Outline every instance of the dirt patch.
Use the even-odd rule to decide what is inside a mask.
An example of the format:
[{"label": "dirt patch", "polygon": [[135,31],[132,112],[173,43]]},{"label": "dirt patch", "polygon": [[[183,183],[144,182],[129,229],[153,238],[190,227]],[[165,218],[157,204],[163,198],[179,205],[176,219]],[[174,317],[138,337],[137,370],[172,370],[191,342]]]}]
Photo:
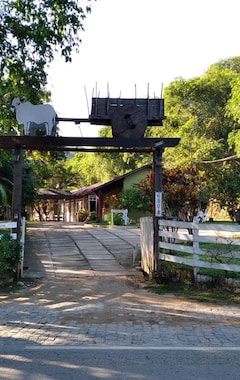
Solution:
[{"label": "dirt patch", "polygon": [[130,276],[119,276],[113,277],[107,276],[92,276],[81,278],[46,278],[36,281],[27,281],[16,292],[6,295],[5,299],[25,300],[29,303],[47,308],[57,315],[58,323],[62,325],[77,324],[97,324],[120,323],[127,323],[140,324],[146,322],[151,324],[186,325],[191,322],[205,324],[220,322],[235,324],[240,322],[240,308],[210,304],[203,304],[172,295],[164,295],[154,294],[144,289],[147,284],[141,272],[137,272]]}]

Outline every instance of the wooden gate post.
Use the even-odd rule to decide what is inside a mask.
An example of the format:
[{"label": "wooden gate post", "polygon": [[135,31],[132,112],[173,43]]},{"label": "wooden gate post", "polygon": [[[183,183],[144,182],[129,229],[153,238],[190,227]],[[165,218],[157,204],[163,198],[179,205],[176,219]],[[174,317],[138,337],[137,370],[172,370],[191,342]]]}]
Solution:
[{"label": "wooden gate post", "polygon": [[20,240],[21,216],[22,194],[22,166],[23,156],[22,147],[17,145],[14,149],[14,160],[13,181],[12,206],[12,220],[17,222],[17,227],[15,231],[17,234],[17,239]]},{"label": "wooden gate post", "polygon": [[156,271],[157,267],[159,251],[159,219],[162,218],[162,156],[164,148],[164,144],[162,140],[161,142],[155,144],[154,159],[154,192],[155,190],[154,199],[154,206],[153,225],[154,245],[153,243],[154,251],[154,271]]}]

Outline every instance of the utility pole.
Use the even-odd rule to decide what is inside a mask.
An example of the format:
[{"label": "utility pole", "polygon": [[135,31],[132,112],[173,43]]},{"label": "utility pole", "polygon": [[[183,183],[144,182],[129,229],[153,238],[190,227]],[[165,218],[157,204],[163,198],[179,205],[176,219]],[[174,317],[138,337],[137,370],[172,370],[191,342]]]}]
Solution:
[{"label": "utility pole", "polygon": [[162,217],[162,156],[164,149],[164,143],[165,142],[161,141],[155,144],[154,159],[154,192],[155,190],[154,199],[154,214],[153,218],[154,244],[154,270],[157,271],[157,266],[159,251],[159,221]]}]

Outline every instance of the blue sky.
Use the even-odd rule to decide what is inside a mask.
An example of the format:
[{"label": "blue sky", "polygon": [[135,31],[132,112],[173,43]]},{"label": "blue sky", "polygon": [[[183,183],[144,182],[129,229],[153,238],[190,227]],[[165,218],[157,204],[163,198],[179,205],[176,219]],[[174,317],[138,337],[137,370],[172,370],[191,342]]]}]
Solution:
[{"label": "blue sky", "polygon": [[[85,31],[81,33],[82,42],[79,54],[74,54],[72,64],[66,63],[57,55],[49,70],[49,89],[52,93],[52,103],[60,117],[88,117],[88,110],[85,89],[86,89],[89,107],[91,107],[91,97],[96,88],[101,97],[107,96],[107,85],[109,88],[111,97],[135,97],[135,84],[138,97],[146,97],[149,82],[150,96],[160,96],[162,84],[166,87],[170,82],[179,77],[188,78],[203,75],[210,65],[220,60],[240,55],[239,32],[239,17],[240,5],[239,0],[171,0],[98,0],[92,3],[92,13],[88,15],[84,23]],[[72,124],[60,123],[61,135],[68,136],[96,136],[98,127],[81,124],[80,128]]]}]

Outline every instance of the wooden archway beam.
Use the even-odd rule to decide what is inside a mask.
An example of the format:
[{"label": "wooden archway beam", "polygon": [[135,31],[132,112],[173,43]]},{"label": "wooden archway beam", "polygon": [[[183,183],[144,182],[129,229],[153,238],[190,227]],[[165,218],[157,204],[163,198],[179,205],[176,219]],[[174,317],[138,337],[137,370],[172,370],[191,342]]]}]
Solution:
[{"label": "wooden archway beam", "polygon": [[[116,138],[88,137],[62,137],[40,136],[0,136],[0,149],[13,149],[18,146],[23,148],[25,150],[31,150],[48,151],[52,150],[67,151],[67,150],[76,151],[82,150],[87,151],[93,151],[99,148],[118,148],[117,151],[127,149],[127,150],[146,151],[151,151],[155,149],[155,144],[162,141],[165,147],[173,147],[177,146],[180,140],[179,138],[149,138],[133,139],[120,137]],[[103,152],[103,149],[98,150]]]}]

